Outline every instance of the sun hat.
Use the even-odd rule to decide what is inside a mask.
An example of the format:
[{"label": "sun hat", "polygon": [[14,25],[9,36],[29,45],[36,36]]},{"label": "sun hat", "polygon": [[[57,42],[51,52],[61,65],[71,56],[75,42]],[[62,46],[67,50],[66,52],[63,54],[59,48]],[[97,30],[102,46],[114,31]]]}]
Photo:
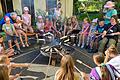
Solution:
[{"label": "sun hat", "polygon": [[11,19],[7,16],[5,16],[4,19],[5,21],[9,21]]},{"label": "sun hat", "polygon": [[42,19],[42,16],[38,16],[38,19]]},{"label": "sun hat", "polygon": [[16,16],[18,17],[16,18],[17,20],[21,20],[20,16]]},{"label": "sun hat", "polygon": [[25,11],[29,11],[29,8],[28,7],[24,7],[23,11],[24,10]]},{"label": "sun hat", "polygon": [[98,19],[98,18],[92,20],[93,23],[97,23]]},{"label": "sun hat", "polygon": [[110,1],[106,2],[106,4],[104,6],[104,8],[111,8],[115,6],[114,2]]}]

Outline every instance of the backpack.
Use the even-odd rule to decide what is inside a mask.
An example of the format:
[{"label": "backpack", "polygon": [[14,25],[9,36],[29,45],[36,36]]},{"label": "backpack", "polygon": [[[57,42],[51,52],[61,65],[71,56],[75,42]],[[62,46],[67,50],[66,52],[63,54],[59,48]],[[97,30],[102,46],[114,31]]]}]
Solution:
[{"label": "backpack", "polygon": [[[102,80],[101,77],[101,72],[100,67],[95,67],[97,68],[93,68],[91,71],[90,76],[90,80]],[[104,67],[106,68],[104,69],[107,69],[110,74],[109,77],[110,75],[110,80],[116,80],[117,76],[115,74],[115,70],[117,72],[120,74],[120,72],[117,71],[119,70],[116,70],[112,65],[108,64],[107,63]]]}]

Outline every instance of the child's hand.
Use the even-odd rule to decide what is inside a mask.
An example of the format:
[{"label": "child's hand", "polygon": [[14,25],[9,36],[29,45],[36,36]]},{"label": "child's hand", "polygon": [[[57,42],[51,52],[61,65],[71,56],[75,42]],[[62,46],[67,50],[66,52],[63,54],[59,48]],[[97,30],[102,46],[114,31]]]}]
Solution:
[{"label": "child's hand", "polygon": [[20,74],[16,74],[15,76],[16,78],[20,76]]},{"label": "child's hand", "polygon": [[26,67],[30,67],[30,64],[26,63],[25,64]]}]

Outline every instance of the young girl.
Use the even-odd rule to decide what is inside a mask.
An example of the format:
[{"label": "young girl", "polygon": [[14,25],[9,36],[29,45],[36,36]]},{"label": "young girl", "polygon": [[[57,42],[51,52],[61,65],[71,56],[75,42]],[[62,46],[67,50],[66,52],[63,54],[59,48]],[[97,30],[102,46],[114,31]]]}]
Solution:
[{"label": "young girl", "polygon": [[70,55],[66,55],[62,57],[61,61],[61,65],[60,69],[56,72],[55,77],[55,79],[53,80],[80,80],[80,74],[75,71],[74,68],[74,63],[72,57]]},{"label": "young girl", "polygon": [[44,26],[45,33],[49,32],[53,32],[52,31],[53,24],[52,21],[49,20],[49,18],[46,18],[45,21],[45,28]]},{"label": "young girl", "polygon": [[81,46],[81,48],[84,48],[85,44],[85,39],[87,38],[89,31],[89,27],[90,29],[89,25],[90,26],[88,18],[85,18],[82,25],[82,31],[80,35],[79,43],[78,46],[82,45]]},{"label": "young girl", "polygon": [[43,16],[38,16],[38,22],[36,23],[37,27],[37,32],[40,33],[38,34],[42,36],[44,32],[44,23],[42,17]]},{"label": "young girl", "polygon": [[24,63],[26,64],[22,64],[18,63],[20,64],[15,63],[11,63],[10,60],[7,55],[4,55],[0,56],[0,64],[4,64],[7,65],[8,69],[8,74],[10,78],[10,80],[15,80],[13,79],[18,77],[18,74],[14,76],[12,75],[10,75],[12,68],[23,67],[28,67],[30,65],[28,64]]},{"label": "young girl", "polygon": [[[28,43],[28,39],[27,36],[22,27],[22,24],[23,22],[19,16],[17,16],[16,23],[14,23],[14,25],[18,35],[19,35],[20,39],[21,42],[23,47],[25,47],[26,44],[27,47],[29,47]],[[23,39],[22,38],[23,35],[25,37],[25,45],[24,43]]]},{"label": "young girl", "polygon": [[78,27],[78,22],[76,16],[74,16],[71,18],[71,22],[73,29],[77,29]]},{"label": "young girl", "polygon": [[88,51],[89,53],[92,52],[93,52],[93,48],[95,37],[96,28],[97,24],[97,18],[95,19],[93,19],[91,24],[90,27],[89,36],[88,34],[87,42],[86,46],[90,48]]},{"label": "young girl", "polygon": [[6,22],[3,26],[2,28],[6,34],[6,38],[8,42],[10,49],[13,49],[12,44],[12,39],[13,39],[19,51],[20,51],[20,47],[18,43],[16,35],[17,37],[18,35],[15,29],[13,24],[10,23],[10,18],[6,16],[5,15],[5,20]]},{"label": "young girl", "polygon": [[64,36],[69,34],[73,29],[71,22],[71,18],[68,18],[64,25]]},{"label": "young girl", "polygon": [[32,34],[34,32],[32,27],[31,24],[31,15],[28,13],[29,11],[28,7],[24,7],[24,14],[23,12],[22,17],[23,23],[24,21],[23,28],[24,28],[27,33],[28,31],[29,30]]},{"label": "young girl", "polygon": [[8,73],[8,69],[7,65],[3,64],[0,64],[0,80],[10,80],[9,77]]},{"label": "young girl", "polygon": [[84,80],[117,80],[116,77],[120,78],[119,77],[119,76],[114,73],[118,73],[116,69],[111,65],[106,64],[102,63],[104,62],[104,56],[99,54],[102,54],[100,53],[98,54],[94,54],[93,57],[93,59],[94,61],[97,66],[98,67],[96,67],[92,69],[90,74],[89,75],[83,74],[82,74],[84,78],[88,78]]}]

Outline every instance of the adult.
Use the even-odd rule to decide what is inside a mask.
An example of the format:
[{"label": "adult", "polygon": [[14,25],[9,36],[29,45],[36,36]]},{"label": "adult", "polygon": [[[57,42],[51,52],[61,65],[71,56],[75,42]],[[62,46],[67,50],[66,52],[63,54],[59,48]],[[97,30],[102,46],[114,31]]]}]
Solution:
[{"label": "adult", "polygon": [[74,69],[74,63],[72,57],[70,55],[66,55],[62,57],[61,61],[61,65],[60,69],[56,72],[55,77],[55,79],[53,80],[80,80],[80,76],[79,73],[77,73]]},{"label": "adult", "polygon": [[2,31],[2,25],[6,23],[5,22],[4,17],[7,16],[10,18],[10,23],[12,23],[12,25],[15,21],[17,17],[17,14],[14,12],[9,13],[5,14],[5,16],[0,20],[0,24],[1,28],[0,26],[0,31]]},{"label": "adult", "polygon": [[113,15],[117,15],[117,11],[118,10],[114,9],[115,4],[113,3],[115,2],[109,1],[104,5],[104,9],[105,7],[107,10],[104,17],[105,21],[105,24],[109,24],[110,22],[110,20]]},{"label": "adult", "polygon": [[[10,18],[10,22],[13,24],[15,21],[17,17],[17,14],[14,12],[10,12],[12,13],[8,13],[4,16],[7,16]],[[5,23],[4,17],[0,20],[0,25],[6,24]]]},{"label": "adult", "polygon": [[[99,46],[98,51],[103,52],[104,52],[104,50],[106,46],[107,45],[107,47],[108,47],[113,44],[113,45],[117,45],[116,44],[118,41],[118,36],[120,33],[120,28],[118,23],[118,19],[117,16],[113,15],[115,16],[112,16],[110,20],[110,24],[107,25],[104,32],[103,33],[102,38],[103,38],[100,42]],[[108,46],[107,44],[108,43]]]}]

